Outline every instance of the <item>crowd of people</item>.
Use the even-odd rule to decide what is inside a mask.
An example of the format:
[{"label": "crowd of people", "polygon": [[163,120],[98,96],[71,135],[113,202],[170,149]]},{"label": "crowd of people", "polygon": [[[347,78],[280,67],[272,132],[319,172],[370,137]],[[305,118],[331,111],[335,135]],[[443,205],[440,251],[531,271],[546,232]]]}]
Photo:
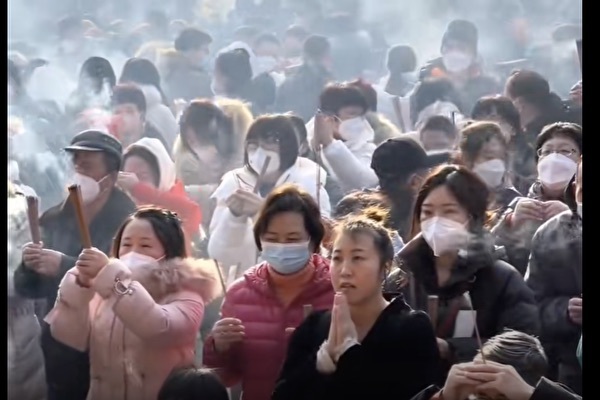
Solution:
[{"label": "crowd of people", "polygon": [[[307,1],[237,2],[225,21],[208,23],[193,12],[195,1],[186,2],[190,14],[151,10],[142,25],[104,13],[75,14],[64,17],[42,47],[33,36],[8,39],[8,400],[321,400],[377,398],[403,400],[569,400],[582,398],[582,138],[581,21],[558,26],[548,39],[569,53],[545,60],[538,42],[527,35],[528,7],[515,11],[517,1],[481,2],[514,11],[495,16],[493,29],[454,4],[462,18],[450,18],[440,41],[438,58],[423,61],[409,44],[389,44],[378,29],[363,22],[349,0],[336,12]],[[511,59],[489,61],[491,50],[480,43],[500,43]],[[79,189],[81,208],[67,187]]]}]

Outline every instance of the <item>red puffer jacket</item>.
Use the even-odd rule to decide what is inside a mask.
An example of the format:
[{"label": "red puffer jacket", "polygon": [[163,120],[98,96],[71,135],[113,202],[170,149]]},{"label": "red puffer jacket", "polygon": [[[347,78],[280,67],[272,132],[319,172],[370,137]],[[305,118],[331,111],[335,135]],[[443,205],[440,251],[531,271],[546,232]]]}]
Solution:
[{"label": "red puffer jacket", "polygon": [[250,269],[230,287],[226,294],[221,310],[222,318],[237,318],[242,320],[245,330],[245,340],[224,354],[217,354],[214,349],[214,341],[211,336],[207,337],[204,347],[204,363],[211,368],[216,368],[219,375],[227,386],[232,386],[241,381],[243,391],[242,400],[269,400],[286,355],[289,334],[285,333],[286,328],[296,328],[303,320],[303,305],[311,304],[314,311],[332,309],[334,292],[330,281],[329,262],[319,255],[313,255],[311,262],[316,270],[312,282],[287,308],[283,306],[269,284],[267,264],[263,263]]}]

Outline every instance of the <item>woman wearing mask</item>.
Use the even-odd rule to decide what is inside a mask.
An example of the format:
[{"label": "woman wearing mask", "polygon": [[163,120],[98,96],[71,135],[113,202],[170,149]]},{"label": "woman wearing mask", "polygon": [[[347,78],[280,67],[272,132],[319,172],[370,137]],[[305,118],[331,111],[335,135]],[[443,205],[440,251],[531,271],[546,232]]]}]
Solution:
[{"label": "woman wearing mask", "polygon": [[539,334],[539,319],[538,310],[533,294],[517,271],[510,265],[500,259],[490,235],[485,226],[490,191],[477,175],[462,166],[448,165],[439,168],[430,174],[423,184],[417,197],[413,215],[413,239],[398,253],[399,270],[394,271],[388,280],[390,292],[403,292],[413,309],[428,310],[436,331],[440,353],[446,365],[446,374],[451,364],[472,360],[479,348],[477,334],[484,341],[508,328],[535,335]]},{"label": "woman wearing mask", "polygon": [[132,83],[138,85],[143,92],[146,99],[146,121],[153,125],[161,134],[171,150],[178,133],[178,126],[172,111],[169,107],[170,105],[161,87],[161,82],[160,75],[155,65],[150,60],[139,58],[131,58],[125,63],[119,79],[119,84],[128,83]]},{"label": "woman wearing mask", "polygon": [[31,241],[27,213],[27,203],[24,196],[17,193],[13,185],[9,181],[8,186],[8,269],[8,324],[7,328],[8,340],[8,400],[18,400],[22,399],[41,400],[46,399],[46,385],[44,369],[44,360],[40,342],[41,328],[35,313],[35,301],[20,296],[16,293],[13,281],[14,272],[21,262],[21,247]]},{"label": "woman wearing mask", "polygon": [[369,394],[369,398],[407,400],[436,380],[439,367],[439,357],[434,332],[428,317],[423,312],[413,311],[401,296],[388,303],[383,296],[382,283],[393,262],[394,253],[390,235],[384,227],[371,219],[382,219],[381,211],[372,208],[362,216],[351,217],[340,224],[335,231],[331,267],[331,281],[336,292],[332,310],[312,314],[297,328],[291,337],[286,359],[273,395],[273,400],[344,399],[357,398],[358,394]]},{"label": "woman wearing mask", "polygon": [[546,126],[537,138],[536,149],[536,157],[538,178],[531,186],[526,198],[516,198],[508,208],[503,217],[493,230],[498,245],[505,246],[510,263],[524,274],[526,270],[531,248],[531,240],[536,230],[547,220],[569,209],[565,197],[565,191],[577,170],[577,163],[582,153],[582,128],[576,124],[559,122]]},{"label": "woman wearing mask", "polygon": [[99,108],[108,110],[110,107],[110,101],[113,87],[116,85],[116,77],[110,62],[104,58],[100,57],[89,57],[83,64],[80,71],[77,87],[66,102],[65,109],[65,114],[70,118],[74,120],[81,112],[91,108]]},{"label": "woman wearing mask", "polygon": [[487,209],[501,216],[512,201],[521,195],[511,184],[507,169],[509,161],[508,146],[500,126],[492,122],[477,122],[470,124],[461,131],[461,140],[459,145],[461,161],[465,166],[481,178],[486,185],[491,195]]},{"label": "woman wearing mask", "polygon": [[285,183],[294,184],[306,191],[318,202],[322,215],[329,216],[330,209],[329,198],[324,188],[327,175],[317,164],[298,156],[298,144],[295,129],[286,115],[261,116],[251,126],[245,141],[245,166],[229,172],[225,175],[212,197],[217,203],[210,227],[210,236],[208,248],[209,255],[227,266],[237,265],[241,272],[256,263],[258,255],[252,235],[252,224],[263,204],[265,198],[272,190]]},{"label": "woman wearing mask", "polygon": [[535,180],[537,176],[535,161],[535,150],[532,145],[528,142],[521,126],[520,116],[518,111],[509,98],[497,95],[484,97],[477,101],[471,113],[471,118],[477,121],[491,121],[499,124],[508,143],[508,148],[510,163],[508,168],[511,172],[513,182],[517,190],[522,193],[526,192]]},{"label": "woman wearing mask", "polygon": [[377,186],[377,178],[374,172],[370,167],[371,158],[376,147],[374,143],[375,133],[365,116],[369,108],[367,101],[359,88],[349,84],[331,84],[326,87],[320,97],[320,111],[307,125],[309,140],[314,151],[320,153],[324,165],[340,189],[339,196],[333,196],[332,201],[336,204],[345,193]]},{"label": "woman wearing mask", "polygon": [[578,394],[582,395],[582,370],[576,356],[577,348],[582,331],[582,292],[583,288],[582,275],[583,264],[582,253],[582,161],[580,161],[576,178],[566,191],[566,201],[570,210],[559,214],[542,225],[533,236],[528,269],[527,283],[534,293],[539,304],[541,321],[544,333],[541,338],[550,360],[550,365],[558,367],[558,371],[552,371],[552,376],[557,373],[558,381],[568,386]]},{"label": "woman wearing mask", "polygon": [[182,222],[183,229],[186,236],[186,247],[188,254],[192,254],[192,241],[198,239],[202,215],[199,205],[190,199],[186,193],[182,182],[176,179],[174,164],[160,140],[151,138],[143,138],[128,147],[125,151],[123,159],[123,171],[119,173],[118,185],[128,192],[138,206],[143,205],[156,205],[170,210],[177,213]]},{"label": "woman wearing mask", "polygon": [[[200,204],[203,214],[203,227],[208,228],[214,207],[211,203],[210,197],[227,171],[240,167],[243,163],[243,148],[242,144],[246,131],[237,130],[238,126],[234,124],[231,118],[215,103],[205,100],[193,100],[180,117],[180,134],[174,146],[173,156],[175,163],[177,177],[184,183],[186,190],[195,201]],[[239,113],[231,112],[231,115],[244,115],[247,109],[240,103],[238,107]],[[249,117],[237,117],[243,120]]]},{"label": "woman wearing mask", "polygon": [[204,346],[204,363],[211,368],[216,368],[225,385],[230,386],[241,383],[244,400],[269,400],[284,359],[290,332],[300,324],[307,309],[325,310],[330,308],[333,300],[328,261],[318,254],[325,229],[321,221],[319,208],[311,195],[291,185],[284,185],[269,195],[254,225],[253,244],[259,248],[265,261],[249,270],[228,289],[221,310],[222,319],[216,323]]},{"label": "woman wearing mask", "polygon": [[196,337],[203,315],[204,307],[220,292],[214,265],[211,261],[196,261],[186,258],[184,234],[179,219],[170,211],[158,208],[141,208],[125,221],[115,236],[112,260],[96,248],[83,250],[75,265],[62,280],[56,305],[45,319],[50,325],[52,335],[61,342],[80,351],[90,351],[91,379],[88,399],[126,399],[155,400],[164,381],[174,369],[187,366],[193,362]]}]

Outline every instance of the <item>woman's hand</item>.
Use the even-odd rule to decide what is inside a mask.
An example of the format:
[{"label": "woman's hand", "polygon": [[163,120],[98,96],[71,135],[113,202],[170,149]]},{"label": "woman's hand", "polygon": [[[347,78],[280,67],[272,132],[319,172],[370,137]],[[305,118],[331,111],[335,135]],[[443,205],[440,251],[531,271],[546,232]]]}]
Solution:
[{"label": "woman's hand", "polygon": [[441,359],[448,360],[450,357],[450,348],[448,342],[443,339],[439,338],[436,338]]},{"label": "woman's hand", "polygon": [[335,127],[335,123],[334,118],[323,113],[319,112],[315,115],[314,122],[314,133],[312,141],[313,150],[318,151],[320,145],[326,147],[333,142],[334,138]]},{"label": "woman's hand", "polygon": [[546,220],[551,218],[565,211],[569,210],[569,207],[564,203],[560,201],[554,200],[551,201],[543,202],[545,217]]},{"label": "woman's hand", "polygon": [[331,315],[331,323],[328,342],[328,351],[332,359],[336,362],[349,347],[349,346],[358,342],[358,337],[356,328],[351,318],[348,304],[345,295],[341,293],[336,293]]},{"label": "woman's hand", "polygon": [[94,279],[102,269],[105,266],[109,263],[109,259],[106,254],[96,248],[91,248],[89,249],[84,249],[79,256],[75,265],[82,280],[88,282]]},{"label": "woman's hand", "polygon": [[451,367],[443,389],[443,396],[444,400],[464,400],[476,392],[475,387],[481,383],[481,381],[474,380],[468,376],[466,367],[473,363],[466,363],[464,364],[456,364]]},{"label": "woman's hand", "polygon": [[223,318],[215,323],[211,335],[214,341],[216,351],[221,354],[227,352],[234,343],[240,342],[244,339],[245,333],[245,328],[243,325],[241,320],[234,318]]},{"label": "woman's hand", "polygon": [[131,191],[135,185],[139,183],[139,179],[136,174],[127,172],[123,172],[121,171],[118,175],[118,180],[117,182],[119,186],[123,189],[127,191]]},{"label": "woman's hand", "polygon": [[236,216],[244,216],[252,218],[259,212],[265,200],[257,194],[243,189],[238,189],[225,201],[231,212]]},{"label": "woman's hand", "polygon": [[469,365],[467,369],[466,377],[471,380],[479,381],[480,383],[476,388],[477,393],[483,394],[494,399],[501,395],[510,400],[529,400],[534,393],[535,389],[525,382],[515,369],[509,365],[505,365],[489,361],[485,361],[485,365],[482,361],[476,361]]},{"label": "woman's hand", "polygon": [[512,219],[512,223],[517,226],[524,222],[528,220],[537,221],[544,221],[546,217],[545,212],[545,208],[542,202],[532,199],[521,199],[517,204],[514,211]]}]

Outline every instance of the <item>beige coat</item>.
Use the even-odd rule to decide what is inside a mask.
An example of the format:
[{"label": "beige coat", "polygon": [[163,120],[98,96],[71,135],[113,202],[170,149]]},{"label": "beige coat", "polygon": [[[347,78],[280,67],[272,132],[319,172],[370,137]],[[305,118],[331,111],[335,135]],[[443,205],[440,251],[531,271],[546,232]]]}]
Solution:
[{"label": "beige coat", "polygon": [[[144,266],[138,267],[132,272],[124,263],[114,259],[102,269],[89,289],[78,286],[75,281],[75,267],[66,274],[59,288],[59,294],[55,307],[44,320],[49,323],[53,337],[59,341],[80,351],[90,350],[91,382],[87,400],[156,400],[158,392],[166,378],[175,368],[190,366],[194,363],[196,338],[203,317],[205,305],[217,296],[220,288],[215,267],[211,260],[169,260],[156,267]],[[115,293],[114,285],[117,278],[133,289],[133,293],[120,296]]]}]

